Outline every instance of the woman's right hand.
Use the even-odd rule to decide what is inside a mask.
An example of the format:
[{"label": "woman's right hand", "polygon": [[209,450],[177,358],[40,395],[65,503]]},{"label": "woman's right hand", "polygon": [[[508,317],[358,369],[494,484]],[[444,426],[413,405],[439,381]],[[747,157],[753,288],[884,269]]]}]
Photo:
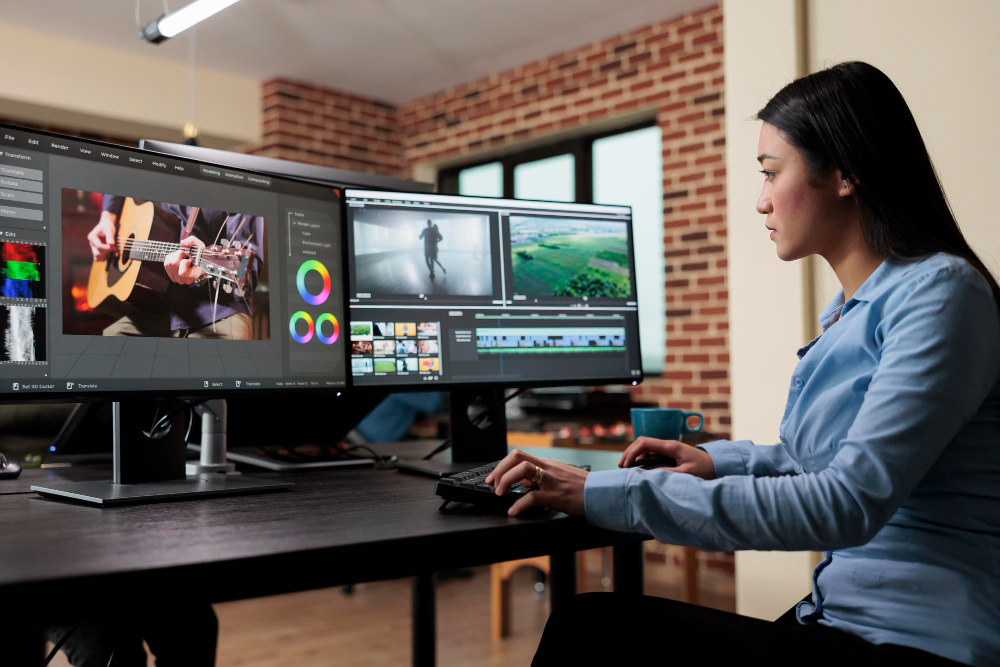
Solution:
[{"label": "woman's right hand", "polygon": [[674,440],[662,440],[641,436],[625,449],[619,462],[619,467],[631,467],[636,460],[648,454],[653,454],[671,457],[676,461],[676,467],[666,467],[665,470],[690,474],[708,480],[715,479],[715,468],[710,454],[693,446]]}]

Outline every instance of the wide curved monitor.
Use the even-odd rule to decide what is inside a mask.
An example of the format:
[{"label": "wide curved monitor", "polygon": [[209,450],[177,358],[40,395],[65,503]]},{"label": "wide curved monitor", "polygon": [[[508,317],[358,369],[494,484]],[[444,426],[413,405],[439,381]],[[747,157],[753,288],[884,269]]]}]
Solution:
[{"label": "wide curved monitor", "polygon": [[347,385],[346,329],[341,208],[333,188],[292,179],[0,124],[0,401],[39,399],[63,401],[175,395],[202,396],[266,391],[340,389]]}]

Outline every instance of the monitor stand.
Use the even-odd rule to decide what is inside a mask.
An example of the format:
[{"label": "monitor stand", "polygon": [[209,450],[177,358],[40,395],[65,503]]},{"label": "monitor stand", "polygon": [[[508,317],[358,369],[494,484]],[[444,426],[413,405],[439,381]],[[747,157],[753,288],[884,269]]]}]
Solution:
[{"label": "monitor stand", "polygon": [[[212,472],[187,476],[185,466],[184,411],[180,411],[173,418],[170,430],[163,438],[153,439],[142,431],[152,424],[153,403],[141,401],[114,402],[112,408],[113,480],[78,482],[66,481],[34,486],[30,489],[46,497],[74,500],[106,507],[118,505],[170,501],[200,497],[265,492],[290,488],[292,483],[260,480]],[[168,400],[165,409],[177,408],[181,403]],[[224,450],[221,461],[225,463]]]},{"label": "monitor stand", "polygon": [[[503,388],[479,391],[450,391],[451,449],[430,460],[403,459],[397,462],[396,467],[401,471],[439,478],[497,461],[505,457],[507,453],[507,432]],[[486,407],[500,403],[480,424],[473,424],[472,420]],[[477,401],[482,405],[475,405]]]}]

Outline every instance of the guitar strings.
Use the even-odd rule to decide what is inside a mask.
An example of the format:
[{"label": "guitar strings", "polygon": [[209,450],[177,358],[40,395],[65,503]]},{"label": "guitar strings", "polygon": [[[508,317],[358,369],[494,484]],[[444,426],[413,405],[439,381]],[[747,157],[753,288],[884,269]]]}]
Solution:
[{"label": "guitar strings", "polygon": [[[118,241],[119,250],[146,250],[162,251],[170,250],[165,254],[184,248],[180,244],[132,239],[124,241]],[[202,257],[209,256],[223,256],[227,254],[226,252],[212,251],[205,249],[202,253]]]},{"label": "guitar strings", "polygon": [[[164,242],[142,241],[134,241],[131,240],[118,243],[119,249],[137,249],[141,250],[145,249],[158,250],[176,250],[185,248],[179,244]],[[205,248],[202,255],[224,255],[228,253],[216,251],[211,251]]]}]

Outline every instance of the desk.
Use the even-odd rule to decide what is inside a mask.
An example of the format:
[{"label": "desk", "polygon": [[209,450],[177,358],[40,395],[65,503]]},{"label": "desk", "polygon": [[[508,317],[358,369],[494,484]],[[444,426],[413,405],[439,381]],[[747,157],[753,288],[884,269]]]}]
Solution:
[{"label": "desk", "polygon": [[[552,512],[534,520],[514,519],[463,505],[440,513],[433,479],[393,472],[354,468],[288,473],[253,473],[254,478],[294,480],[294,489],[271,493],[102,509],[23,493],[0,495],[0,608],[7,621],[38,628],[61,618],[141,608],[155,600],[169,601],[182,594],[211,603],[414,575],[414,664],[433,664],[433,589],[428,585],[433,572],[541,555],[552,555],[552,605],[576,592],[574,551],[616,545],[615,570],[617,590],[642,592],[642,537],[590,527],[581,519]],[[614,467],[620,453],[542,448],[535,453],[600,469]],[[380,446],[380,453],[418,457],[431,449],[433,443]],[[22,482],[32,483],[48,470],[24,470]],[[74,468],[53,473],[73,479]]]}]

